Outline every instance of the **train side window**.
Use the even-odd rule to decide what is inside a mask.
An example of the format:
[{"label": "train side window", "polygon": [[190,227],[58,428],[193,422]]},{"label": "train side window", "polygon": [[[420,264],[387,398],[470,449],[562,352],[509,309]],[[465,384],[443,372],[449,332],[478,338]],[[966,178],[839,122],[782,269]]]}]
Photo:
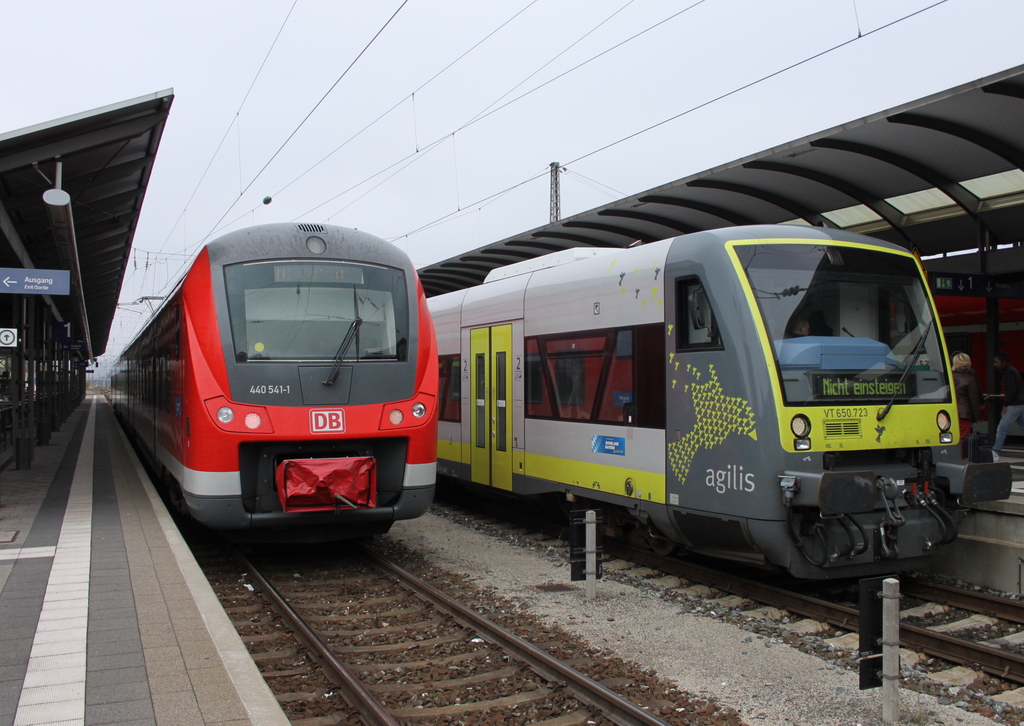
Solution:
[{"label": "train side window", "polygon": [[615,342],[608,373],[603,388],[598,418],[601,422],[636,424],[636,397],[634,389],[634,329],[628,328],[615,331]]},{"label": "train side window", "polygon": [[696,278],[684,278],[676,281],[676,350],[721,348],[721,341],[716,321],[704,285]]},{"label": "train side window", "polygon": [[526,407],[526,415],[533,417],[549,417],[553,415],[539,347],[539,341],[535,338],[530,338],[525,341],[526,355],[525,389]]},{"label": "train side window", "polygon": [[592,415],[604,365],[607,335],[546,341],[548,371],[553,385],[558,418],[572,420],[590,420]]},{"label": "train side window", "polygon": [[636,395],[636,427],[664,429],[666,417],[666,377],[665,334],[662,324],[638,325],[636,331],[636,361],[635,365]]},{"label": "train side window", "polygon": [[440,420],[456,422],[461,421],[461,394],[460,361],[459,355],[439,356],[439,385],[440,407],[439,416]]}]

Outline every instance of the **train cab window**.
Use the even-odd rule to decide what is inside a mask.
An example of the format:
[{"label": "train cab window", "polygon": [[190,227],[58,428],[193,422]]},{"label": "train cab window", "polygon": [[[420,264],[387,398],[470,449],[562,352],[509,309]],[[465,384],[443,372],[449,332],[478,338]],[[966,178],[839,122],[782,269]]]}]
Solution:
[{"label": "train cab window", "polygon": [[459,355],[439,356],[439,386],[440,404],[439,419],[445,421],[459,422],[461,418],[461,393],[460,360]]},{"label": "train cab window", "polygon": [[874,250],[850,246],[788,243],[737,245],[736,252],[752,296],[756,300],[763,330],[770,341],[785,401],[790,404],[880,403],[909,403],[949,401],[950,393],[946,368],[932,306],[917,261],[901,251]]},{"label": "train cab window", "polygon": [[[400,270],[379,266],[338,262],[269,261],[228,265],[224,268],[229,312],[236,362],[313,360],[330,361],[340,354],[345,361],[378,360],[405,360],[408,347],[409,313],[404,275]],[[350,344],[342,347],[347,338]]]},{"label": "train cab window", "polygon": [[677,350],[721,348],[721,341],[717,325],[706,290],[702,282],[696,278],[684,278],[676,281],[676,336]]}]

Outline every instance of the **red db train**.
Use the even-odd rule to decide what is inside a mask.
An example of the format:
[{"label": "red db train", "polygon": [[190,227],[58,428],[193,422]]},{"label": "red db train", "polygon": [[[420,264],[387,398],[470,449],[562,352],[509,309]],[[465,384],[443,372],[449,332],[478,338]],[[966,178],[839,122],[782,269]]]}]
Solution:
[{"label": "red db train", "polygon": [[271,224],[230,233],[207,245],[144,329],[120,356],[111,383],[114,409],[178,507],[209,528],[226,531],[239,540],[324,540],[363,537],[386,532],[394,521],[421,516],[432,502],[435,482],[438,363],[433,326],[420,281],[409,258],[392,244],[358,230],[315,224]]}]

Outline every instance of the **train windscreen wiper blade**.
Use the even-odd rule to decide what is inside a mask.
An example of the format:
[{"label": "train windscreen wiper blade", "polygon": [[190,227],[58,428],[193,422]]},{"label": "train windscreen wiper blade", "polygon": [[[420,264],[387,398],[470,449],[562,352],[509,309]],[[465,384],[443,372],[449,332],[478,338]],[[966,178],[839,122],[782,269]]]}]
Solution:
[{"label": "train windscreen wiper blade", "polygon": [[899,389],[915,366],[918,359],[923,352],[926,340],[934,322],[934,316],[926,328],[914,350],[909,363],[906,367],[891,398],[885,407],[875,418],[879,422],[883,420],[890,410],[899,394]]},{"label": "train windscreen wiper blade", "polygon": [[323,382],[323,385],[330,386],[336,381],[340,373],[344,357],[355,338],[357,332],[363,321],[362,318],[357,316],[352,322],[334,358],[333,365],[327,377]]}]

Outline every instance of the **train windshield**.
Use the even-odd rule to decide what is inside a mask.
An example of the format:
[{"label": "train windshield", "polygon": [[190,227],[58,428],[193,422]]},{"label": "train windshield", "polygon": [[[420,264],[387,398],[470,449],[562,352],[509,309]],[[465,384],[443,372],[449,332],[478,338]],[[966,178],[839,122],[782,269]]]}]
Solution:
[{"label": "train windshield", "polygon": [[855,246],[784,244],[737,245],[736,249],[771,342],[786,404],[875,403],[924,403],[950,400],[947,375],[934,313],[914,258]]},{"label": "train windshield", "polygon": [[404,273],[396,269],[371,265],[336,262],[268,261],[225,266],[228,305],[236,361],[333,361],[347,338],[351,338],[344,352],[344,360],[404,360],[406,356],[409,314]]}]

